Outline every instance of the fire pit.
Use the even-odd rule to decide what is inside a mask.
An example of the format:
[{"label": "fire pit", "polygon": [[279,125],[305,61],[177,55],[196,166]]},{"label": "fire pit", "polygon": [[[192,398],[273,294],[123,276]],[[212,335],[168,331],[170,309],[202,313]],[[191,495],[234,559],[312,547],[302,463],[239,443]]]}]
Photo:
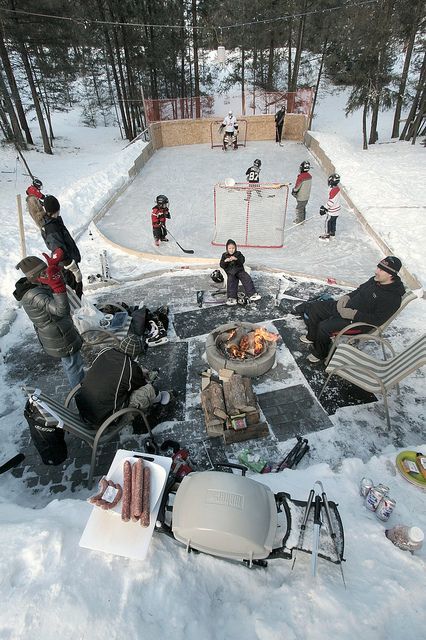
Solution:
[{"label": "fire pit", "polygon": [[207,360],[210,366],[217,371],[223,368],[229,369],[244,376],[256,377],[265,373],[274,365],[276,352],[276,342],[279,337],[278,334],[269,332],[264,328],[248,322],[223,324],[209,334],[206,341],[206,350]]}]

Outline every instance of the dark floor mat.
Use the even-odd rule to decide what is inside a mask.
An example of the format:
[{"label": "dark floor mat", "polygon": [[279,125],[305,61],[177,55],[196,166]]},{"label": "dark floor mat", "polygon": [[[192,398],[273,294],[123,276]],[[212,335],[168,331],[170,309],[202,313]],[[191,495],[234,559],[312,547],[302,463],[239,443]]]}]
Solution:
[{"label": "dark floor mat", "polygon": [[[306,359],[309,353],[309,346],[300,342],[300,336],[303,332],[304,324],[300,321],[300,330],[298,330],[284,320],[277,320],[274,323],[283,339],[284,343],[290,351],[301,371],[307,380],[315,395],[318,397],[325,382],[327,377],[323,363],[313,364]],[[368,403],[377,401],[376,396],[336,376],[333,376],[323,395],[321,396],[320,403],[328,414],[334,414],[338,408],[342,407]]]},{"label": "dark floor mat", "polygon": [[263,412],[277,440],[283,441],[296,436],[322,430],[333,426],[330,420],[322,407],[305,386],[301,385],[296,385],[290,387],[260,394],[257,397]]},{"label": "dark floor mat", "polygon": [[306,301],[322,294],[327,294],[336,297],[343,295],[342,289],[340,287],[326,284],[319,282],[312,282],[304,281],[300,282],[296,281],[291,278],[287,278],[290,284],[287,287],[283,293],[290,296]]},{"label": "dark floor mat", "polygon": [[243,306],[237,305],[232,307],[219,305],[211,308],[204,308],[175,314],[173,322],[176,333],[180,339],[184,339],[209,333],[218,326],[236,320],[256,323],[281,317],[282,313],[281,308],[274,306],[274,300],[272,296],[265,296],[257,302]]}]

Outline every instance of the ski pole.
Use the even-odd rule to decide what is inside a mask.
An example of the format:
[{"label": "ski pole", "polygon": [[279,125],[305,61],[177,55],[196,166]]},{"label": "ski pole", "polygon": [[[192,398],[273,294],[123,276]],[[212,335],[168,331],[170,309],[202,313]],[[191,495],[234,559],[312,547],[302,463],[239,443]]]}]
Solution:
[{"label": "ski pole", "polygon": [[306,525],[314,496],[315,492],[314,489],[311,489],[308,499],[304,514],[302,523],[299,536],[298,544],[296,548],[295,555],[292,566],[293,571],[296,560],[297,554],[297,550],[302,546],[303,542]]},{"label": "ski pole", "polygon": [[311,565],[311,574],[314,578],[316,576],[319,546],[320,532],[322,523],[321,518],[321,497],[316,494],[314,504],[314,520],[313,543]]},{"label": "ski pole", "polygon": [[294,446],[286,455],[282,461],[277,465],[276,472],[282,471],[285,468],[290,468],[292,464],[290,464],[297,453],[299,449],[303,443],[301,436],[297,436],[297,442]]},{"label": "ski pole", "polygon": [[336,534],[332,526],[331,513],[327,497],[323,487],[322,482],[316,480],[316,484],[320,485],[322,493],[321,495],[323,501],[329,528],[330,536],[331,536],[338,561],[341,573],[342,579],[345,589],[347,589],[342,566],[342,559],[338,550],[336,536]]},{"label": "ski pole", "polygon": [[299,450],[297,454],[294,459],[293,464],[292,466],[296,466],[304,456],[309,450],[310,449],[307,438],[306,440],[304,438],[302,447]]}]

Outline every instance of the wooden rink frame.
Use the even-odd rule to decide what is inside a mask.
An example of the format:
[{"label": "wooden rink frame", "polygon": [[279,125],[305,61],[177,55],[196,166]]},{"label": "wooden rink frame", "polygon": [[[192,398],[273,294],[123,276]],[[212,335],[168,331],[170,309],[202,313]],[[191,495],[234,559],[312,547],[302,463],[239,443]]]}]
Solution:
[{"label": "wooden rink frame", "polygon": [[[223,148],[223,139],[225,134],[225,130],[220,132],[219,129],[222,124],[223,120],[215,120],[210,122],[210,134],[211,148]],[[246,147],[247,141],[248,122],[246,118],[237,119],[238,128],[237,141],[237,145],[240,146]]]},{"label": "wooden rink frame", "polygon": [[[244,182],[231,185],[224,183],[219,183],[214,186],[214,216],[215,234],[211,242],[212,246],[226,246],[226,238],[232,237],[240,247],[251,248],[280,249],[284,244],[284,231],[288,206],[289,188],[289,183],[260,183],[256,184]],[[272,207],[270,199],[274,198],[278,195],[283,197]],[[228,205],[225,212],[224,202]],[[228,215],[230,210],[233,215]]]}]

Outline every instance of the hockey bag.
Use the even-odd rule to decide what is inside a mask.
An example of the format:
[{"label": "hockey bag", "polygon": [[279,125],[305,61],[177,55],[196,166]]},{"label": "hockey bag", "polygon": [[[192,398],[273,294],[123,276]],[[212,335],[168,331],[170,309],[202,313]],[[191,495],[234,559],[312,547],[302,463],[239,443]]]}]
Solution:
[{"label": "hockey bag", "polygon": [[42,414],[37,405],[27,400],[24,410],[24,416],[28,424],[32,441],[38,452],[44,464],[55,466],[64,462],[67,458],[68,454],[63,429],[57,427],[55,421],[48,417]]}]

